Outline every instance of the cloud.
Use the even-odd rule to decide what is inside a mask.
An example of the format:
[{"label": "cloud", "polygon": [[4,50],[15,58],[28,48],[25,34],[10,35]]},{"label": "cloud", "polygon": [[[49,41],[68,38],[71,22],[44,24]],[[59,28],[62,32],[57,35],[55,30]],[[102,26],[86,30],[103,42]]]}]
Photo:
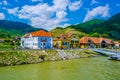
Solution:
[{"label": "cloud", "polygon": [[5,0],[3,2],[4,5],[8,5],[8,2]]},{"label": "cloud", "polygon": [[91,3],[91,5],[96,4],[97,4],[99,3],[95,0],[92,0]]},{"label": "cloud", "polygon": [[72,24],[67,24],[67,23],[63,25],[59,25],[62,26],[64,28],[71,25]]},{"label": "cloud", "polygon": [[4,0],[0,2],[0,5],[5,5],[5,6],[9,4],[7,1],[8,0]]},{"label": "cloud", "polygon": [[53,8],[53,9],[58,10],[66,10],[69,3],[69,0],[53,0],[53,5],[54,3]]},{"label": "cloud", "polygon": [[16,15],[17,10],[18,12],[19,7],[15,7],[17,8],[9,9],[8,8],[8,13]]},{"label": "cloud", "polygon": [[[78,9],[78,4],[82,3],[80,2],[82,1],[77,1],[72,3],[70,1],[71,0],[53,0],[52,5],[50,5],[47,3],[39,3],[35,5],[25,5],[20,8],[17,7],[12,9],[7,9],[8,13],[18,17],[18,18],[23,19],[29,20],[31,25],[34,27],[40,28],[44,28],[50,30],[56,27],[57,26],[62,24],[68,21],[68,19],[66,17],[68,13],[67,14],[68,7],[70,3],[71,3],[71,6],[72,6],[71,11],[73,11]],[[34,1],[38,1],[36,0],[31,0]],[[74,7],[74,10],[73,9]]]},{"label": "cloud", "polygon": [[44,4],[39,4],[32,6],[34,5],[27,5],[23,6],[20,10],[18,7],[12,9],[8,9],[8,13],[11,14],[12,14],[19,17],[21,19],[27,19],[29,20],[31,25],[38,28],[44,28],[49,30],[52,29],[61,23],[66,21],[67,19],[65,18],[67,14],[65,10],[66,10],[66,7],[62,8],[64,7],[60,8],[62,7],[58,7],[58,4],[57,7],[55,3],[53,6],[50,6],[46,3],[42,3]]},{"label": "cloud", "polygon": [[32,0],[32,2],[42,2],[44,0]]},{"label": "cloud", "polygon": [[56,12],[56,16],[58,19],[62,19],[68,14],[64,11],[58,11]]},{"label": "cloud", "polygon": [[4,13],[0,13],[0,20],[6,19],[5,18],[5,17]]},{"label": "cloud", "polygon": [[107,17],[109,16],[109,5],[108,4],[104,6],[100,6],[95,8],[90,11],[88,9],[88,11],[83,21],[84,22],[88,21],[96,17],[96,16]]},{"label": "cloud", "polygon": [[0,5],[1,7],[4,6],[12,5],[6,1],[8,0],[2,0],[1,2],[0,0]]},{"label": "cloud", "polygon": [[69,4],[69,7],[68,7],[70,11],[75,11],[79,9],[82,5],[82,1],[80,0],[78,1],[76,1]]}]

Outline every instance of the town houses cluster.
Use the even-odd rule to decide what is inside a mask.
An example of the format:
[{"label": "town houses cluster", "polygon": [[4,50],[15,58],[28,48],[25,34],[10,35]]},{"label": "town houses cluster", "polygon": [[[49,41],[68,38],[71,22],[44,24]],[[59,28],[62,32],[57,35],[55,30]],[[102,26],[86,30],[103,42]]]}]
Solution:
[{"label": "town houses cluster", "polygon": [[28,33],[24,35],[21,39],[21,47],[28,49],[50,49],[55,48],[64,49],[68,49],[83,48],[111,48],[115,47],[119,48],[120,47],[120,43],[116,41],[110,40],[112,39],[105,38],[99,37],[101,38],[94,37],[90,37],[84,36],[81,38],[80,38],[75,34],[70,33],[68,34],[62,34],[56,37],[53,37],[53,36],[51,32],[48,32],[44,30],[39,30],[39,31]]}]

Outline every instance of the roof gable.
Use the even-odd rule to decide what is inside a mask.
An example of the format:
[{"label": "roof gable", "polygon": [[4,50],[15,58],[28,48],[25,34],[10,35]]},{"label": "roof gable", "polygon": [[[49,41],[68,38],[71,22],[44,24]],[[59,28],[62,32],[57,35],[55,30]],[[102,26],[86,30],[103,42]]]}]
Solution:
[{"label": "roof gable", "polygon": [[51,37],[52,37],[52,33],[47,32],[43,30],[38,30],[40,31],[37,31],[25,34],[25,36],[23,37],[27,38],[31,35],[34,37],[40,36]]}]

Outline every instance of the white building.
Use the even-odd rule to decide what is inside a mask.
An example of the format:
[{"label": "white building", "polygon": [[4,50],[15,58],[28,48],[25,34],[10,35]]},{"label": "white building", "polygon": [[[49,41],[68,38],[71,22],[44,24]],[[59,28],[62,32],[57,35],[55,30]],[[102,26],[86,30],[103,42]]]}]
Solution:
[{"label": "white building", "polygon": [[21,46],[25,48],[34,49],[51,49],[53,46],[53,42],[52,33],[47,32],[43,30],[41,30],[39,31],[33,32],[25,34],[21,39]]}]

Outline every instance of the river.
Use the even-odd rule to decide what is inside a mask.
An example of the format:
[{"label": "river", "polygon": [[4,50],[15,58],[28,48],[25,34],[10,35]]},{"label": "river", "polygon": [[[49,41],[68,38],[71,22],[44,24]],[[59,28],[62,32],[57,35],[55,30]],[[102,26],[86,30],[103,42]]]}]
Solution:
[{"label": "river", "polygon": [[14,66],[0,67],[0,80],[120,80],[120,62],[118,61],[113,61],[107,60],[107,57],[95,57],[93,58],[86,58],[76,59],[70,60],[60,61],[44,62],[36,64],[20,65]]}]

